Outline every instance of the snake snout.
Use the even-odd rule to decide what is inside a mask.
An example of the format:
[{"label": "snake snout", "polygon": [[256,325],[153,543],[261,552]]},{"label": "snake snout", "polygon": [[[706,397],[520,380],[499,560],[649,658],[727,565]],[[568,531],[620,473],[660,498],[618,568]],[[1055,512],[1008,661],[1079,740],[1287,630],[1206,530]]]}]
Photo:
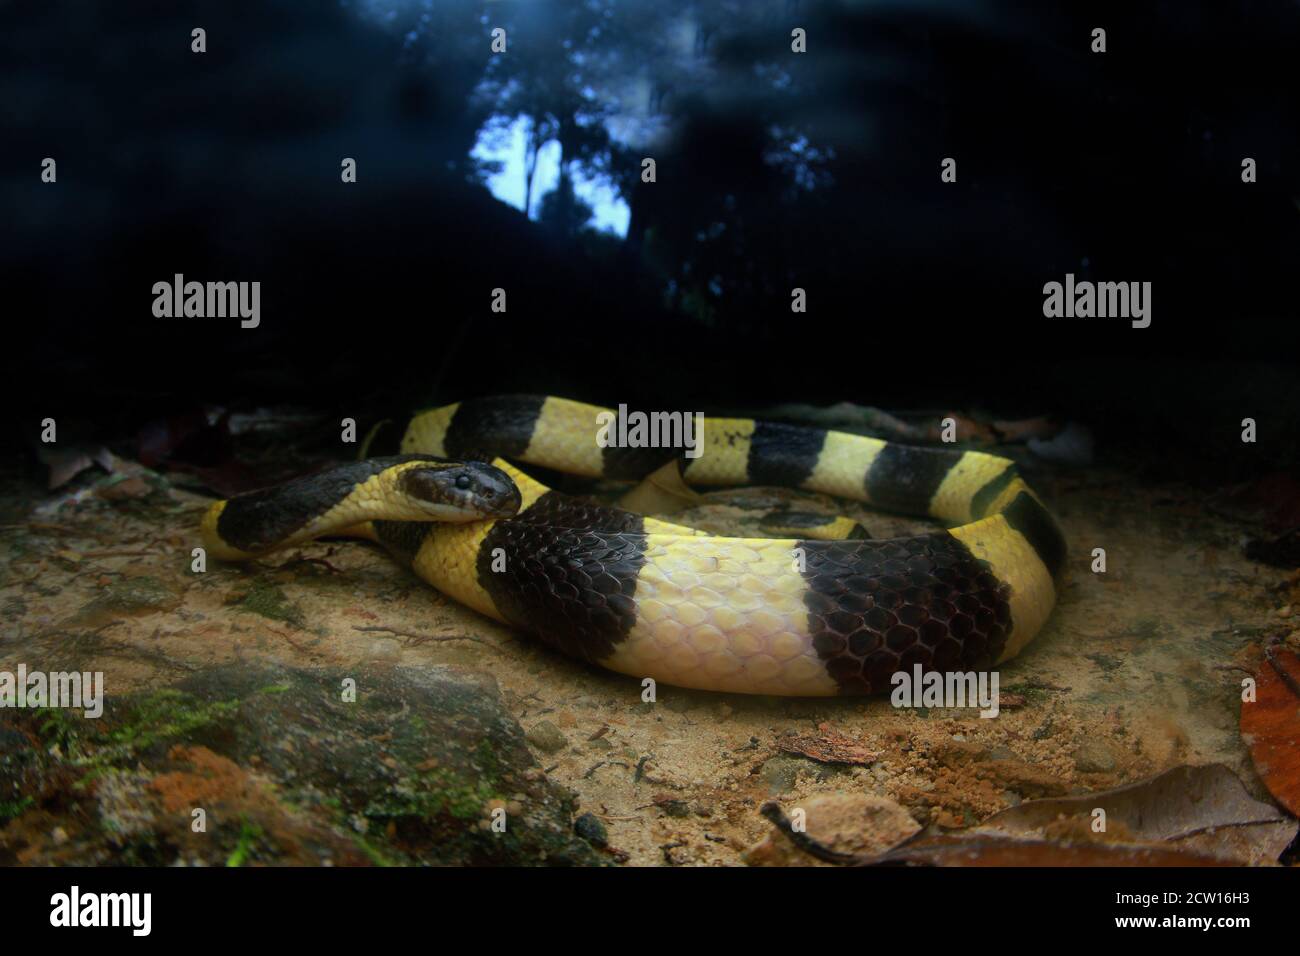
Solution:
[{"label": "snake snout", "polygon": [[484,513],[484,517],[497,518],[511,517],[518,512],[522,504],[521,494],[514,482],[504,471],[491,465],[477,462],[466,463],[465,468],[469,475],[471,492],[477,500],[476,504]]},{"label": "snake snout", "polygon": [[422,509],[436,519],[455,522],[510,517],[517,513],[522,503],[520,494],[512,479],[497,467],[480,462],[464,462],[413,468],[399,478],[402,491],[419,503]]}]

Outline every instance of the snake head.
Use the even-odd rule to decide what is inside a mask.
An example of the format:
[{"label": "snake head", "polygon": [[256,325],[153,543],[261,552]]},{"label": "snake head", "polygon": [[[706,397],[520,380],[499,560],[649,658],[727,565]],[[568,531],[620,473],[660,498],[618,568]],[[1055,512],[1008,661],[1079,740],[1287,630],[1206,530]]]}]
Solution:
[{"label": "snake head", "polygon": [[405,470],[399,480],[400,489],[432,517],[442,521],[460,522],[511,517],[517,513],[522,503],[520,492],[512,480],[504,471],[490,464],[470,461],[466,462],[430,464]]}]

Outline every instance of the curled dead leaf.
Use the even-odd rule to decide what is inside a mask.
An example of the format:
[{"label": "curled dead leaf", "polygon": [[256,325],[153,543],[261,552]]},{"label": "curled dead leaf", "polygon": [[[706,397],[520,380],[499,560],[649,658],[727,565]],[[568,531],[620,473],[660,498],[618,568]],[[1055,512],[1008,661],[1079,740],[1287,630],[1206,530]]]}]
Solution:
[{"label": "curled dead leaf", "polygon": [[[1235,774],[1221,763],[1201,766],[1180,766],[1143,781],[1117,788],[1083,795],[1032,800],[992,815],[974,830],[984,834],[1032,839],[1060,835],[1127,845],[1167,843],[1205,855],[1220,856],[1242,862],[1265,864],[1274,862],[1296,836],[1297,826],[1273,806],[1252,798]],[[1105,830],[1093,836],[1093,824],[1098,810],[1104,811]]]},{"label": "curled dead leaf", "polygon": [[[946,866],[1180,866],[1273,864],[1296,836],[1297,824],[1269,804],[1253,799],[1228,767],[1218,765],[1176,767],[1148,780],[1115,789],[1080,796],[1033,800],[1000,812],[972,829],[946,834],[924,834],[873,857],[846,855],[820,843],[809,834],[794,832],[790,822],[775,804],[766,804],[761,812],[803,852],[829,863],[869,865],[904,864]],[[1095,833],[1097,820],[1104,819],[1104,830]]]},{"label": "curled dead leaf", "polygon": [[82,472],[96,465],[109,474],[114,471],[114,459],[112,453],[102,446],[63,446],[46,445],[40,447],[37,452],[39,460],[49,468],[47,488],[52,491],[62,487]]}]

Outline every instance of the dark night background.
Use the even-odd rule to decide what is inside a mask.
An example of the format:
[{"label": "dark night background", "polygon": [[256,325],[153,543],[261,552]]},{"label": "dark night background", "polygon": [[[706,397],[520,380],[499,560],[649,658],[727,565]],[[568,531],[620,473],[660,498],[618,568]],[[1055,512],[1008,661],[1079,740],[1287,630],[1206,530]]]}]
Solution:
[{"label": "dark night background", "polygon": [[[1293,3],[814,2],[702,0],[471,3],[466,1],[87,3],[22,0],[0,7],[0,259],[5,295],[7,441],[28,439],[42,416],[58,415],[101,442],[129,434],[142,422],[207,402],[235,408],[291,401],[334,413],[410,408],[495,392],[546,392],[610,404],[696,409],[847,400],[889,408],[981,407],[1006,415],[1049,413],[1094,424],[1105,450],[1168,444],[1244,469],[1297,460],[1300,210],[1297,59],[1300,11]],[[1083,279],[1153,282],[1153,325],[1044,319],[1041,286],[1070,272]],[[243,331],[236,320],[155,320],[150,287],[179,271],[196,280],[260,280],[262,326]],[[492,194],[493,170],[474,149],[486,131],[514,126],[521,146],[564,158],[557,187],[533,193],[532,217]],[[596,230],[580,182],[604,183],[606,213],[625,207],[626,233]],[[1258,418],[1262,443],[1241,453],[1239,421]],[[809,313],[790,314],[790,288],[807,289]],[[39,182],[43,157],[58,159],[58,185]],[[940,183],[940,159],[958,159],[958,183]],[[342,157],[357,158],[358,184],[340,183]],[[508,30],[509,52],[490,54],[492,27]],[[1107,28],[1108,53],[1088,52],[1094,26]],[[190,53],[190,29],[206,28],[208,53]],[[790,52],[790,29],[808,30],[808,53]],[[639,182],[641,157],[655,157],[658,182]],[[507,314],[490,312],[490,291],[507,289]],[[1240,182],[1244,156],[1258,161],[1258,183]]]}]

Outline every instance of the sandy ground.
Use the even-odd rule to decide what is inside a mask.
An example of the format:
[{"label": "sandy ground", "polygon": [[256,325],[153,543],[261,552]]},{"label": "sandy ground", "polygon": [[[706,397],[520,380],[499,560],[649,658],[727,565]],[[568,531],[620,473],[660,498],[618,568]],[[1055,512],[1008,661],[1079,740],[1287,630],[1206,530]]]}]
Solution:
[{"label": "sandy ground", "polygon": [[[771,828],[757,810],[769,798],[791,807],[818,794],[842,791],[891,797],[923,824],[963,827],[1025,799],[1097,790],[1140,779],[1177,764],[1223,762],[1265,799],[1237,730],[1241,665],[1251,665],[1260,638],[1293,628],[1285,573],[1244,559],[1242,526],[1216,514],[1187,486],[1144,483],[1116,470],[1035,474],[1032,481],[1062,522],[1071,545],[1070,568],[1058,608],[1035,643],[1001,670],[1002,690],[1024,701],[988,720],[970,711],[894,710],[887,701],[780,699],[659,688],[656,703],[643,703],[639,682],[568,661],[440,596],[374,548],[357,542],[321,542],[244,568],[210,562],[202,574],[190,570],[199,514],[209,500],[145,474],[146,488],[86,476],[60,493],[45,496],[27,477],[5,476],[0,514],[0,670],[17,666],[103,670],[110,695],[169,685],[210,664],[251,662],[343,668],[377,660],[415,667],[437,664],[492,674],[550,779],[574,791],[580,808],[605,822],[614,859],[645,865],[732,865]],[[760,535],[759,518],[787,493],[752,489],[713,493],[673,520],[720,532]],[[823,764],[782,751],[781,742],[822,728],[854,738],[879,757],[865,766]],[[848,512],[881,538],[922,525],[795,495],[801,507]],[[1107,573],[1091,572],[1091,551],[1106,549]]]}]

